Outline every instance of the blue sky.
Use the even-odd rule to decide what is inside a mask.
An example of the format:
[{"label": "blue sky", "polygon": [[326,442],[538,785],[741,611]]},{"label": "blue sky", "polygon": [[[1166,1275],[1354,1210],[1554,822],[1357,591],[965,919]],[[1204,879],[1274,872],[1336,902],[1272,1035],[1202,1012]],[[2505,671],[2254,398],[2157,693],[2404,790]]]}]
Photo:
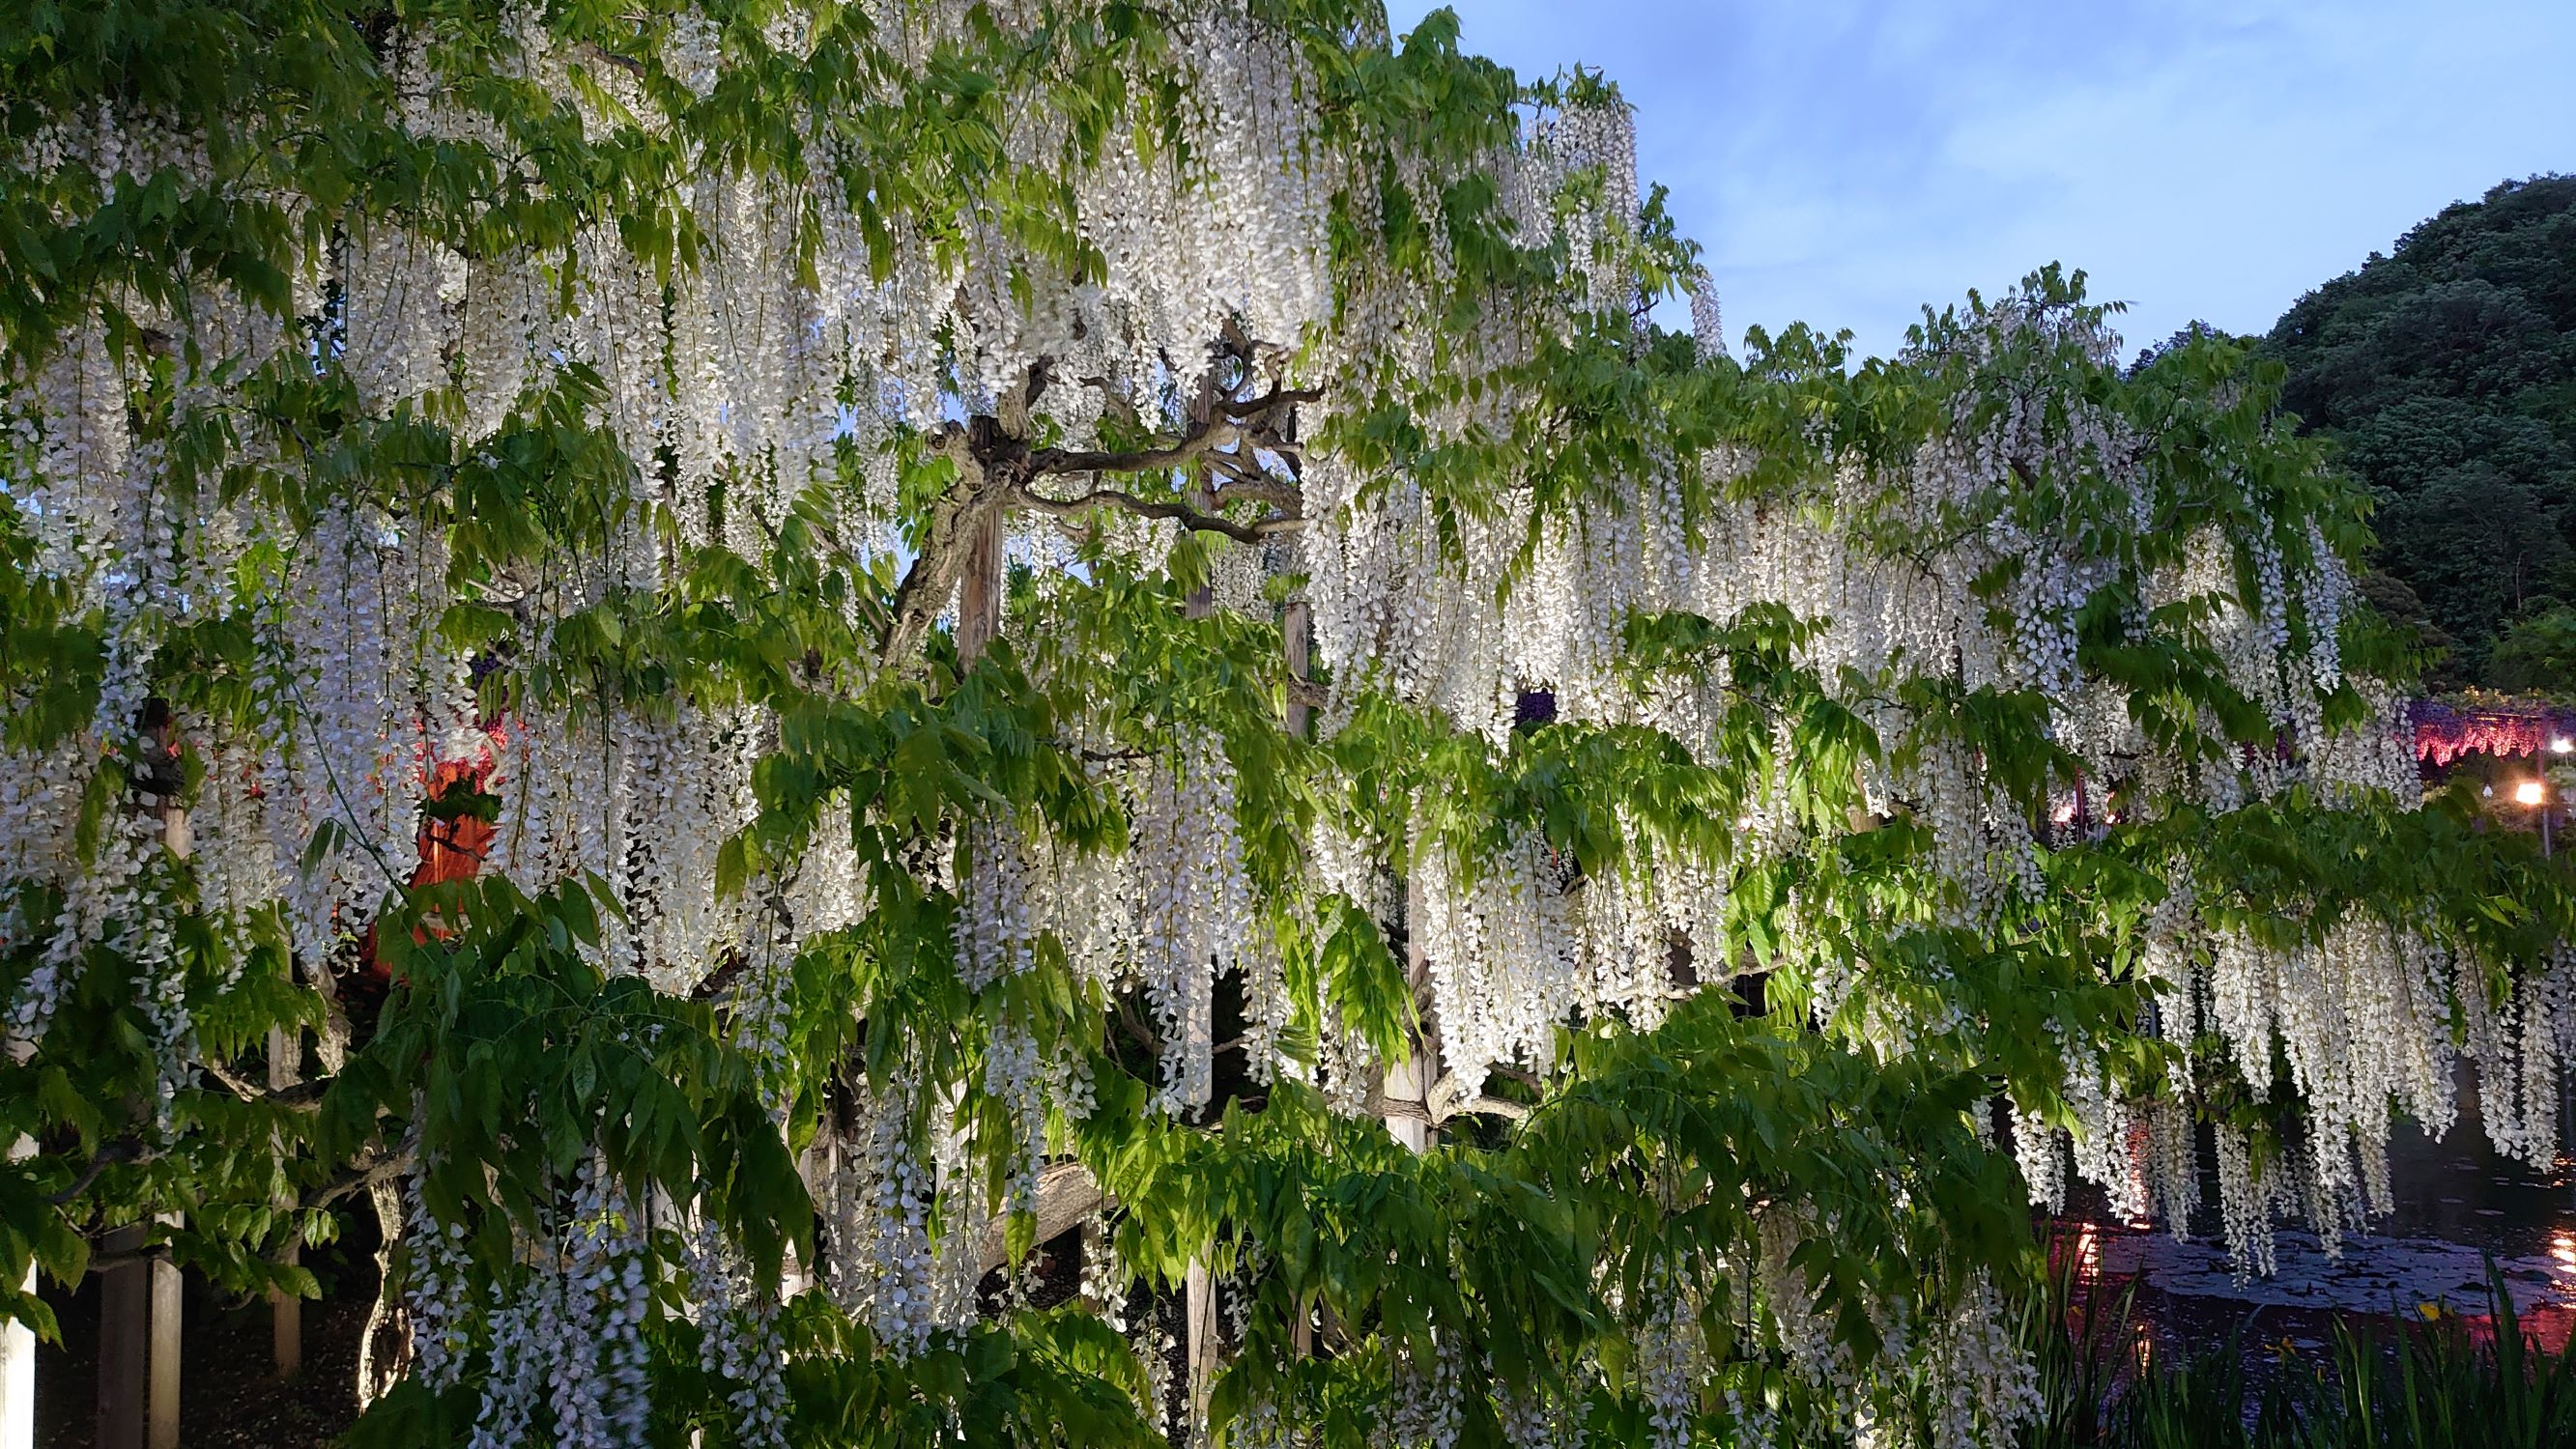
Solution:
[{"label": "blue sky", "polygon": [[[2306,289],[2358,265],[2418,220],[2511,176],[2576,169],[2576,0],[1795,0],[1454,0],[1466,46],[1531,75],[1578,63],[1606,69],[1638,111],[1641,177],[1667,184],[1681,229],[1703,244],[1735,340],[1747,324],[1849,327],[1864,352],[1892,351],[1923,304],[1959,301],[1971,286],[1991,294],[2051,259],[2087,271],[2093,296],[2131,304],[2118,326],[2135,348],[2198,318],[2233,331],[2262,331]],[[1398,0],[1389,9],[1400,33],[1432,7]]]}]

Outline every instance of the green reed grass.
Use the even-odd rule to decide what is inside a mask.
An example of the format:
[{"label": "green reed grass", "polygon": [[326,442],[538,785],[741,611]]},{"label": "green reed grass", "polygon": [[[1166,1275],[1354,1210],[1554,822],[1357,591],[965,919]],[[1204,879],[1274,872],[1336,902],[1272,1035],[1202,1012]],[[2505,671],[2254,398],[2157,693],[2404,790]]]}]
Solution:
[{"label": "green reed grass", "polygon": [[2527,1334],[2500,1273],[2489,1263],[2490,1333],[2479,1333],[2457,1315],[2437,1312],[2425,1320],[2349,1321],[2337,1324],[2329,1350],[2313,1365],[2285,1363],[2269,1374],[2254,1374],[2242,1323],[2222,1342],[2182,1353],[2144,1354],[2134,1312],[2134,1282],[2114,1289],[2083,1277],[2072,1258],[2052,1252],[2050,1270],[2025,1299],[2019,1327],[2039,1366],[2044,1407],[2020,1438],[2022,1449],[2576,1449],[2576,1339],[2557,1353],[2542,1352]]}]

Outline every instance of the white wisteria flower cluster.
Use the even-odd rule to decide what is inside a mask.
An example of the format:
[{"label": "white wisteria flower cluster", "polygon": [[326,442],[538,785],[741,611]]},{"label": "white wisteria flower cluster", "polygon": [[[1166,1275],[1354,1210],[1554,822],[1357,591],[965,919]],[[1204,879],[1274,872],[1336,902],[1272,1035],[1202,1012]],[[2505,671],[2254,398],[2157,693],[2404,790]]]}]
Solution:
[{"label": "white wisteria flower cluster", "polygon": [[[1887,366],[1853,370],[1825,338],[1726,339],[1714,280],[1639,186],[1633,114],[1597,75],[1527,85],[1458,52],[1441,16],[1399,44],[1374,6],[1301,1],[536,6],[438,8],[307,39],[330,95],[242,50],[244,120],[112,91],[7,110],[1,185],[70,232],[166,215],[145,193],[250,217],[222,247],[126,235],[124,267],[0,290],[0,539],[15,567],[0,678],[0,1013],[12,1066],[43,1071],[127,972],[151,1153],[178,1150],[184,1094],[237,1086],[245,996],[336,1070],[388,1040],[358,1078],[560,1064],[579,1122],[397,1084],[330,1088],[417,1152],[435,1118],[495,1160],[418,1160],[385,1211],[418,1382],[473,1404],[472,1442],[642,1443],[655,1332],[686,1322],[741,1443],[785,1444],[809,1310],[926,1376],[982,1333],[1038,1335],[1026,1228],[1082,1221],[1083,1293],[1134,1350],[1163,1420],[1173,1304],[1230,1234],[1227,1354],[1271,1345],[1261,1315],[1288,1300],[1301,1369],[1254,1377],[1236,1439],[1299,1443],[1328,1376],[1370,1365],[1387,1444],[1582,1443],[1587,1395],[1628,1393],[1654,1444],[1797,1434],[1791,1398],[1846,1434],[1921,1411],[1927,1443],[2003,1443],[2033,1404],[1994,1276],[1943,1274],[1831,1304],[1806,1265],[1853,1233],[1907,1261],[1944,1208],[1907,1152],[1994,1146],[1996,1103],[1914,1124],[1864,1087],[2009,1079],[2009,1142],[2033,1201],[2062,1205],[2072,1173],[2181,1231],[2202,1206],[2195,1133],[2216,1126],[2219,1227],[2243,1271],[2269,1271],[2277,1217],[2335,1230],[2388,1209],[2393,1124],[2450,1127],[2465,1062],[2500,1150],[2551,1160],[2576,973],[2546,900],[2498,932],[2456,898],[2539,877],[2422,804],[2397,687],[2370,676],[2351,502],[2242,391],[2127,377],[2105,317],[2053,274],[1927,324]],[[1657,1268],[1615,1375],[1590,1312],[1543,1384],[1507,1383],[1481,1317],[1506,1288],[1436,1230],[1493,1200],[1581,1199],[1494,1223],[1723,1221],[1738,1236]],[[773,1283],[718,1199],[762,1188],[792,1247]],[[1590,1228],[1557,1292],[1610,1297],[1630,1234]],[[2416,890],[2386,864],[2419,838],[2475,861]],[[452,1170],[498,1214],[441,1223],[425,1185]],[[1688,1157],[1724,1142],[1729,1201],[1687,1201]],[[1440,1304],[1318,1311],[1364,1277]],[[1699,1322],[1721,1280],[1746,1328],[1721,1361]],[[2293,846],[2346,829],[2367,869]],[[1816,1082],[1869,1103],[1828,1132]],[[1692,336],[1652,322],[1684,290]]]}]

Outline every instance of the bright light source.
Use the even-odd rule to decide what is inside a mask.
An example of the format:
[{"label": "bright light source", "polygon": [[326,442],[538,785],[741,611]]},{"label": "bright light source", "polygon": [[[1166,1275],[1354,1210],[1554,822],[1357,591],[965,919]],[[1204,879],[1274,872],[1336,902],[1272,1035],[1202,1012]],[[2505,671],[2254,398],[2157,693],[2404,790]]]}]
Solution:
[{"label": "bright light source", "polygon": [[2516,785],[2514,798],[2520,804],[2534,806],[2541,804],[2545,798],[2545,786],[2538,780],[2526,780]]},{"label": "bright light source", "polygon": [[2564,755],[2576,751],[2576,740],[2565,736],[2556,736],[2551,739],[2549,747],[2552,753]]}]

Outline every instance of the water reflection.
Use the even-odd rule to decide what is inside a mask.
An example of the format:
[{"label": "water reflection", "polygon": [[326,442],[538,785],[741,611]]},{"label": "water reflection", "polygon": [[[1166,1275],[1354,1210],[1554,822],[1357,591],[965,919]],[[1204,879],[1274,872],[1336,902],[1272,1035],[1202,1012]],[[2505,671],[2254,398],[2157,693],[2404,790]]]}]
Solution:
[{"label": "water reflection", "polygon": [[2244,1343],[2267,1345],[2280,1355],[2299,1356],[2323,1347],[2335,1320],[2458,1315],[2475,1329],[2486,1321],[2489,1303],[2486,1260],[2492,1256],[2527,1330],[2553,1351],[2565,1344],[2576,1321],[2576,1159],[2563,1151],[2549,1171],[2538,1171],[2494,1153],[2478,1123],[2473,1083],[2462,1081],[2460,1119],[2439,1143],[2414,1126],[2400,1124],[2391,1145],[2396,1208],[2368,1234],[2347,1234],[2331,1258],[2313,1233],[2283,1228],[2277,1236],[2277,1273],[2239,1283],[2216,1236],[2214,1173],[2203,1182],[2206,1208],[2187,1239],[2109,1218],[2099,1198],[2072,1201],[2057,1230],[2088,1281],[2137,1284],[2135,1307],[2146,1341],[2170,1348],[2209,1346],[2241,1328]]}]

